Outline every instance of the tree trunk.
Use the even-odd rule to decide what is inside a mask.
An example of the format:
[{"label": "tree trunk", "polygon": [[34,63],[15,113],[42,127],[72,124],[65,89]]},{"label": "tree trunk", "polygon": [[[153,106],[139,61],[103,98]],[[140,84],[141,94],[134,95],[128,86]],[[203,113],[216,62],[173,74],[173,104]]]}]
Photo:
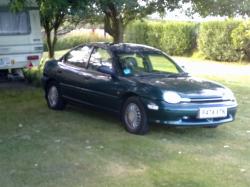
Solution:
[{"label": "tree trunk", "polygon": [[53,36],[52,47],[51,48],[53,56],[50,57],[53,58],[54,58],[55,52],[55,46],[57,42],[57,28],[54,28]]},{"label": "tree trunk", "polygon": [[54,58],[54,49],[51,38],[51,30],[47,29],[45,29],[46,36],[46,40],[48,51],[48,57],[51,58],[49,59]]},{"label": "tree trunk", "polygon": [[122,43],[124,40],[124,26],[122,22],[122,20],[117,20],[116,24],[114,24],[113,32],[114,30],[113,37],[113,43]]},{"label": "tree trunk", "polygon": [[125,26],[123,18],[118,14],[116,9],[113,3],[111,3],[104,11],[105,16],[104,19],[104,26],[105,32],[106,32],[113,37],[113,42],[116,43],[122,43],[124,40],[123,36],[124,34],[124,30]]},{"label": "tree trunk", "polygon": [[[62,24],[65,14],[61,14],[61,13],[54,17],[54,21],[53,19],[49,20],[49,19],[43,22],[43,26],[45,30],[47,43],[48,53],[48,57],[51,59],[53,59],[55,55],[55,46],[57,42],[57,32],[60,25]],[[53,34],[51,33],[53,30]]]}]

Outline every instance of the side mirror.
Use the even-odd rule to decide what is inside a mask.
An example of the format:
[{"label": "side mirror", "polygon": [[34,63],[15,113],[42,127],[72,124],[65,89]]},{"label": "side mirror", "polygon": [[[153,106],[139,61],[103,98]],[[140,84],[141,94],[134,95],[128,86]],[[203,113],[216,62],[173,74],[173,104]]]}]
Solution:
[{"label": "side mirror", "polygon": [[96,70],[98,71],[105,74],[112,75],[110,76],[115,77],[115,74],[113,70],[111,70],[113,69],[108,66],[103,66],[105,65],[101,66]]}]

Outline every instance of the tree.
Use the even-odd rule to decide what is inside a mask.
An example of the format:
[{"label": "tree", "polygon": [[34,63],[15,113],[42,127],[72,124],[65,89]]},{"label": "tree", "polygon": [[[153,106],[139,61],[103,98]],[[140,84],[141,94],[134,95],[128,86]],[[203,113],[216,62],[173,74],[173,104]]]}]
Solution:
[{"label": "tree", "polygon": [[[193,14],[197,12],[202,16],[213,15],[224,15],[233,16],[235,15],[250,16],[250,0],[198,0],[125,0],[91,0],[93,1],[85,0],[35,0],[39,7],[41,18],[41,23],[45,30],[50,58],[54,57],[54,49],[57,39],[57,33],[58,29],[68,15],[75,15],[84,19],[89,18],[93,20],[97,20],[104,16],[104,30],[113,37],[114,44],[115,43],[123,42],[124,31],[127,25],[133,20],[143,18],[155,12],[163,13],[166,11],[172,11],[175,9],[181,8],[185,3],[190,3],[192,7],[190,13]],[[25,3],[33,0],[12,0],[12,7],[21,9],[25,7]]]},{"label": "tree", "polygon": [[[87,0],[35,0],[38,6],[40,13],[41,20],[41,24],[45,30],[47,47],[48,47],[49,58],[54,58],[55,44],[56,46],[57,38],[57,33],[59,28],[65,20],[67,16],[68,15],[72,15],[81,14],[83,18],[86,10],[87,13],[88,7],[87,9],[89,1]],[[15,11],[18,11],[26,8],[30,2],[30,0],[12,0],[11,3],[11,9]]]},{"label": "tree", "polygon": [[214,15],[215,16],[227,16],[231,17],[236,16],[249,17],[250,15],[250,0],[208,0],[204,1],[200,0],[193,0],[192,3],[192,11],[191,13],[197,12],[202,16]]},{"label": "tree", "polygon": [[199,13],[200,15],[205,17],[209,15],[232,16],[250,16],[250,0],[187,0],[137,0],[133,1],[129,0],[97,0],[95,1],[97,9],[99,9],[98,13],[102,12],[104,17],[104,27],[106,32],[110,34],[113,38],[115,43],[122,42],[124,30],[129,22],[135,19],[139,19],[144,17],[155,12],[163,13],[166,11],[172,11],[175,9],[181,8],[185,3],[189,3],[192,7],[190,13],[191,15],[195,13]]},{"label": "tree", "polygon": [[123,37],[124,31],[129,22],[136,19],[140,19],[155,12],[164,12],[166,9],[171,11],[179,7],[180,9],[181,3],[188,2],[188,0],[157,0],[153,1],[149,0],[137,0],[133,1],[129,0],[96,0],[96,4],[97,12],[102,12],[104,16],[104,27],[105,31],[112,36],[115,43],[123,42]]}]

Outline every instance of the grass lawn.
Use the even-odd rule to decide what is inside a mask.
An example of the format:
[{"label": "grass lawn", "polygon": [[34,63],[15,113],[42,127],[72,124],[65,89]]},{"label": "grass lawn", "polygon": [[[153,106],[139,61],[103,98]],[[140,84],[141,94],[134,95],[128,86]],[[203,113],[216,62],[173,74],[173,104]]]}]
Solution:
[{"label": "grass lawn", "polygon": [[170,128],[159,126],[152,126],[150,133],[145,136],[136,136],[125,132],[118,119],[111,115],[103,112],[69,106],[63,111],[58,112],[49,110],[43,96],[43,90],[31,87],[6,90],[0,90],[0,178],[2,187],[30,187],[49,186],[53,187],[110,186],[139,186],[202,187],[250,187],[250,79],[250,75],[239,75],[231,76],[226,74],[218,75],[209,74],[204,76],[220,82],[227,85],[235,92],[239,105],[237,120],[234,122],[215,129],[195,128]]}]

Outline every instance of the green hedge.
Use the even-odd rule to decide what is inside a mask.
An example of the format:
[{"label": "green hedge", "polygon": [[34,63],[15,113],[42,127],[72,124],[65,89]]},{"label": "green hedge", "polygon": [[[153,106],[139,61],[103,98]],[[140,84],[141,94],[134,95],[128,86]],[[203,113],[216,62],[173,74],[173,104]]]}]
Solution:
[{"label": "green hedge", "polygon": [[250,21],[246,22],[244,22],[240,23],[238,27],[233,30],[231,35],[233,44],[235,49],[241,53],[241,59],[246,60],[250,60]]},{"label": "green hedge", "polygon": [[207,59],[222,61],[229,61],[250,60],[250,21],[238,21],[234,20],[216,21],[211,21],[198,24],[190,22],[177,22],[171,21],[165,22],[141,21],[137,20],[128,25],[125,34],[125,41],[127,42],[145,44],[161,49],[171,55],[185,56],[193,53],[194,49],[195,51],[198,45],[198,52]]},{"label": "green hedge", "polygon": [[195,48],[196,40],[196,24],[192,23],[178,22],[176,23],[172,22],[174,23],[170,23],[164,24],[162,34],[163,34],[160,43],[162,49],[172,55],[184,55],[192,53],[193,49]]},{"label": "green hedge", "polygon": [[[69,49],[81,44],[85,43],[96,42],[101,42],[105,41],[110,42],[112,41],[111,38],[107,37],[106,39],[104,36],[100,36],[95,34],[67,34],[67,35],[60,37],[59,37],[55,47],[56,52],[58,50],[60,50]],[[44,50],[47,51],[46,41],[44,41]]]},{"label": "green hedge", "polygon": [[[198,45],[198,53],[208,59],[220,61],[238,61],[241,59],[250,60],[250,21],[236,21],[232,20],[220,21],[210,21],[199,24],[190,22],[158,21],[141,21],[137,20],[129,24],[125,32],[125,41],[127,42],[144,44],[152,46],[163,50],[171,55],[185,56],[191,54],[196,48]],[[70,34],[59,38],[56,46],[56,50],[68,49],[80,44],[85,43],[103,41],[107,41],[111,42],[112,38],[108,37],[106,38],[93,34]]]},{"label": "green hedge", "polygon": [[148,23],[143,21],[137,21],[130,23],[127,27],[127,28],[125,32],[125,40],[126,42],[142,44],[149,44],[147,43],[148,33]]},{"label": "green hedge", "polygon": [[127,29],[125,33],[125,40],[128,42],[145,44],[162,49],[171,55],[183,55],[190,54],[196,46],[196,38],[197,24],[189,22],[152,22],[140,21],[136,21],[129,25],[128,25]]},{"label": "green hedge", "polygon": [[236,50],[234,45],[233,44],[232,34],[235,29],[240,25],[240,21],[228,20],[226,21],[215,21],[205,22],[201,24],[199,32],[198,43],[198,47],[201,52],[205,55],[207,59],[210,59],[220,61],[237,61],[241,58],[241,53],[237,50]]}]

